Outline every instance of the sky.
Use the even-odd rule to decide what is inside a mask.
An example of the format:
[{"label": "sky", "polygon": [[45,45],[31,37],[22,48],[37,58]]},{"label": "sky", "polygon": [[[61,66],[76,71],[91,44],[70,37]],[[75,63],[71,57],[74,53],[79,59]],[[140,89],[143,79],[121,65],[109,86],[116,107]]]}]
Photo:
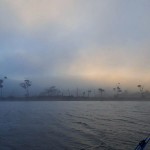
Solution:
[{"label": "sky", "polygon": [[81,86],[90,88],[90,86],[94,87],[112,87],[119,83],[125,88],[137,88],[137,84],[141,84],[150,90],[150,35],[150,0],[0,0],[0,70],[1,68],[0,77],[7,76],[9,80],[22,81],[26,79],[32,80],[33,84],[45,87],[53,85],[68,87],[79,87]]}]

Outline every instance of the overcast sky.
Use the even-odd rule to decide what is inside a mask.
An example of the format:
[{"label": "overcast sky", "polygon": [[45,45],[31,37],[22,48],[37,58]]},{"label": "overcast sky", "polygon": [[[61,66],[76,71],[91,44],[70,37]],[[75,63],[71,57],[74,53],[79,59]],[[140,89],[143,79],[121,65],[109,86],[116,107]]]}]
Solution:
[{"label": "overcast sky", "polygon": [[37,79],[43,82],[45,80],[50,84],[60,81],[60,83],[69,86],[73,85],[78,86],[77,82],[87,85],[88,83],[96,86],[107,85],[114,85],[119,82],[126,87],[130,86],[134,87],[138,84],[144,84],[145,86],[150,88],[150,0],[0,0],[0,73],[1,77],[5,75],[9,78],[23,80],[27,78],[32,80]]}]

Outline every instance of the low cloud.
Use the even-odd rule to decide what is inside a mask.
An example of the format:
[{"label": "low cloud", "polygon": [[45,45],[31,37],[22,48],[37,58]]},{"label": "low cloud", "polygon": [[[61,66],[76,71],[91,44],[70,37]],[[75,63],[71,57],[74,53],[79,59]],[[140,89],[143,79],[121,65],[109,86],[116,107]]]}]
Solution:
[{"label": "low cloud", "polygon": [[2,20],[0,23],[0,65],[2,73],[15,78],[23,79],[26,77],[39,78],[50,78],[52,80],[60,78],[62,80],[68,78],[68,86],[71,78],[75,83],[77,79],[81,82],[82,79],[88,83],[100,84],[101,82],[113,84],[119,81],[127,84],[141,82],[148,83],[150,74],[149,65],[149,51],[150,31],[149,8],[150,2],[145,0],[143,1],[138,0],[135,2],[113,0],[97,0],[93,1],[89,0],[40,0],[2,0],[0,3],[0,19]]}]

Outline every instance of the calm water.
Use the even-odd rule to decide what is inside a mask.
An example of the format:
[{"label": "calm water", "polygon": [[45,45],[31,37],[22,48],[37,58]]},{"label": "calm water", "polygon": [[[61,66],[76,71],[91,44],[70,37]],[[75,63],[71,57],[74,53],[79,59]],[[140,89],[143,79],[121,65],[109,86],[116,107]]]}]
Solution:
[{"label": "calm water", "polygon": [[[63,101],[63,102],[56,101],[50,102],[46,101],[42,102],[31,102],[0,102],[0,150],[79,150],[83,149],[88,150],[133,150],[139,141],[147,136],[150,132],[150,102],[123,102],[113,101],[105,102],[101,101],[89,102],[82,101],[74,102]],[[150,144],[149,144],[147,149],[150,149]]]}]

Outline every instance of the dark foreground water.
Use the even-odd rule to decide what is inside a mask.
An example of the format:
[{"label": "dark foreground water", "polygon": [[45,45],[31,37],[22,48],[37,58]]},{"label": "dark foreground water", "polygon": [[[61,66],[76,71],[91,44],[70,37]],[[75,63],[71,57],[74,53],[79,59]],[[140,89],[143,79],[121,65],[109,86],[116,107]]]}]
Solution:
[{"label": "dark foreground water", "polygon": [[[46,101],[42,102],[37,101],[35,102],[31,101],[27,102],[0,102],[0,150],[79,150],[83,149],[88,150],[133,150],[139,141],[147,136],[150,132],[150,102],[133,102],[128,101],[124,102],[114,101],[110,101],[106,102],[102,101],[79,101],[75,102],[75,101],[70,102],[66,101],[52,101],[50,102]],[[150,143],[147,148],[147,150],[150,149]]]}]

